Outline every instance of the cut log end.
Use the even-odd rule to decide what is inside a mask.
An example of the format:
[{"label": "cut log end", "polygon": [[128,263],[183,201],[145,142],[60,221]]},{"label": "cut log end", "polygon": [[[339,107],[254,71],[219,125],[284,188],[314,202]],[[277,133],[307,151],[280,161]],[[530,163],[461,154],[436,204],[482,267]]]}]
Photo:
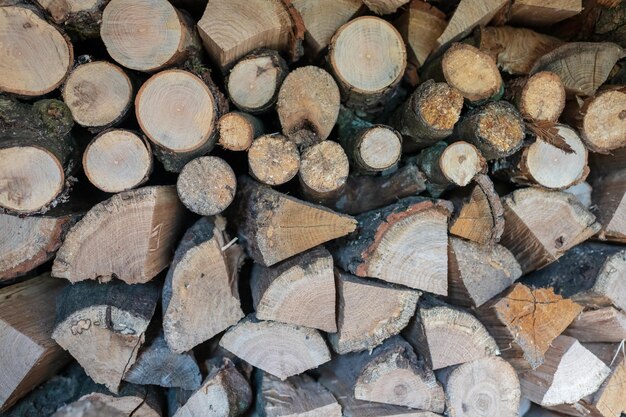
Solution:
[{"label": "cut log end", "polygon": [[494,61],[489,55],[470,45],[458,43],[448,49],[444,55],[442,62],[442,67],[445,79],[452,86],[458,89],[466,99],[473,102],[487,99],[498,94],[504,85],[499,71]]},{"label": "cut log end", "polygon": [[363,165],[371,168],[372,171],[382,171],[395,165],[400,158],[402,149],[401,138],[397,132],[385,126],[378,125],[367,130],[363,135],[357,149],[354,150],[355,157],[360,159]]},{"label": "cut log end", "polygon": [[248,114],[239,112],[229,112],[221,117],[218,122],[218,126],[219,136],[218,143],[225,149],[233,151],[245,151],[249,149],[255,138],[263,133],[263,125],[260,120]]},{"label": "cut log end", "polygon": [[265,135],[256,139],[248,151],[248,162],[250,173],[254,178],[263,183],[274,186],[283,184],[294,178],[300,168],[301,161],[297,146],[294,142],[279,134]]},{"label": "cut log end", "polygon": [[478,150],[472,145],[468,143],[460,141],[447,146],[441,155],[439,161],[440,168],[445,177],[451,182],[459,186],[465,186],[479,173],[485,170],[486,166],[486,162]]},{"label": "cut log end", "polygon": [[523,116],[538,121],[549,121],[554,122],[558,120],[564,108],[566,96],[565,89],[559,76],[554,73],[546,71],[541,71],[529,77],[525,83],[519,96],[518,103],[518,107]]},{"label": "cut log end", "polygon": [[330,194],[339,190],[345,186],[349,171],[349,164],[348,159],[342,147],[338,143],[330,141],[324,141],[306,149],[302,154],[299,177],[305,193],[314,196],[324,196]]},{"label": "cut log end", "polygon": [[451,131],[458,120],[463,106],[463,96],[460,90],[446,83],[433,83],[430,88],[425,90],[420,100],[415,103],[416,107],[415,113],[421,116],[426,126],[437,131]]},{"label": "cut log end", "polygon": [[177,193],[182,203],[192,212],[205,216],[209,216],[221,213],[230,205],[235,196],[237,183],[235,174],[229,164],[220,158],[212,156],[205,156],[193,160],[184,167],[177,180]]},{"label": "cut log end", "polygon": [[620,89],[603,92],[591,99],[587,106],[585,106],[582,127],[582,138],[590,149],[595,152],[608,153],[613,150],[621,147],[626,146],[626,90]]}]

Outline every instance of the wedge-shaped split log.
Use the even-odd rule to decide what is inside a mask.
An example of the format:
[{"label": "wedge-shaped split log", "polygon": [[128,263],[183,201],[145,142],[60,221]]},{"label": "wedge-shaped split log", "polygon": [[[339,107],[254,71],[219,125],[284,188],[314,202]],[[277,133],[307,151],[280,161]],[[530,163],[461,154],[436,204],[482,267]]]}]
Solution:
[{"label": "wedge-shaped split log", "polygon": [[492,0],[476,3],[471,0],[461,0],[454,13],[450,19],[446,28],[437,40],[437,46],[440,47],[451,41],[460,39],[471,32],[476,27],[488,24],[491,20],[501,9],[507,5],[507,0]]},{"label": "wedge-shaped split log", "polygon": [[600,239],[622,243],[626,243],[626,169],[624,168],[612,174],[598,178],[593,182],[593,186],[592,199],[597,212],[598,220],[602,225],[602,229],[600,232]]},{"label": "wedge-shaped split log", "polygon": [[564,334],[575,338],[582,343],[588,342],[589,343],[599,342],[612,343],[619,343],[626,339],[626,313],[611,306],[602,308],[598,310],[590,310],[582,312],[570,325],[565,331]]}]

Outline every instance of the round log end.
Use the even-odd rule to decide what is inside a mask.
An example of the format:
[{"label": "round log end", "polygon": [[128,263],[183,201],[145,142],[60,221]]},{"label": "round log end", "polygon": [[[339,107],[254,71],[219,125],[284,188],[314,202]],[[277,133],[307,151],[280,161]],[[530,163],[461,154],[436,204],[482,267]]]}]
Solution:
[{"label": "round log end", "polygon": [[591,150],[598,152],[607,153],[615,149],[626,146],[626,90],[620,89],[618,90],[609,90],[601,93],[591,100],[586,108],[586,112],[583,118],[583,123],[582,127],[583,135],[583,139]]},{"label": "round log end", "polygon": [[460,141],[447,146],[441,155],[439,162],[441,170],[445,177],[451,182],[459,186],[467,186],[473,178],[479,173],[485,169],[486,163],[484,159],[476,147],[466,142]]},{"label": "round log end", "polygon": [[250,173],[253,177],[264,184],[273,185],[278,185],[283,184],[294,178],[298,171],[300,166],[300,156],[296,145],[288,139],[282,135],[265,135],[256,139],[248,151],[248,158]]},{"label": "round log end", "polygon": [[386,126],[378,125],[366,131],[362,137],[354,152],[356,157],[363,163],[359,165],[367,166],[372,171],[383,171],[395,165],[401,157],[402,147],[402,140],[400,134],[393,129]]},{"label": "round log end", "polygon": [[182,203],[192,212],[206,216],[214,215],[222,212],[230,205],[234,198],[237,184],[236,177],[231,167],[221,158],[210,156],[205,156],[193,160],[184,167],[177,180],[177,192]]},{"label": "round log end", "polygon": [[323,194],[332,192],[338,190],[345,185],[349,171],[349,164],[348,159],[343,149],[338,143],[330,141],[325,141],[310,147],[303,152],[302,157],[299,175],[303,185],[314,192]]},{"label": "round log end", "polygon": [[450,85],[458,89],[465,98],[470,101],[477,101],[487,99],[495,95],[501,90],[503,81],[500,73],[495,62],[491,56],[484,52],[470,45],[466,44],[456,43],[449,48],[444,55],[442,62],[443,73],[446,80]]}]

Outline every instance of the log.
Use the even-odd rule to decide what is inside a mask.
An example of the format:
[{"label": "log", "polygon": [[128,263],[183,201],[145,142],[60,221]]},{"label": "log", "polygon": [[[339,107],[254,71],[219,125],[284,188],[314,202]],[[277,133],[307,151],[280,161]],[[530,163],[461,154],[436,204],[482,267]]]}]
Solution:
[{"label": "log", "polygon": [[562,190],[573,195],[582,205],[588,209],[592,206],[591,196],[592,192],[592,187],[586,182],[582,182],[564,190]]},{"label": "log", "polygon": [[297,255],[271,267],[254,264],[250,278],[250,283],[254,309],[259,320],[269,320],[309,327],[332,333],[337,331],[335,312],[335,283],[332,256],[324,247],[319,246],[310,250]]},{"label": "log", "polygon": [[252,144],[248,151],[248,160],[249,172],[252,177],[263,184],[274,186],[284,184],[296,176],[300,168],[301,158],[296,144],[281,134],[268,134],[257,138]]},{"label": "log", "polygon": [[82,64],[75,68],[69,75],[63,86],[62,91],[63,100],[69,108],[76,123],[93,131],[99,131],[116,125],[124,119],[132,105],[133,99],[133,84],[122,68],[105,61],[94,61]]},{"label": "log", "polygon": [[20,217],[0,213],[0,228],[4,237],[0,242],[0,282],[24,275],[53,258],[68,231],[81,216],[77,213],[60,213],[56,215],[51,215],[32,217]]},{"label": "log", "polygon": [[95,137],[87,146],[83,154],[82,164],[85,174],[89,180],[96,188],[109,193],[117,193],[135,188],[147,181],[152,171],[153,163],[151,148],[147,140],[141,135],[131,131],[122,129],[111,129],[103,132]]},{"label": "log", "polygon": [[155,145],[155,154],[169,172],[180,172],[186,163],[209,152],[213,147],[217,139],[217,124],[219,116],[218,99],[204,81],[190,72],[181,70],[167,70],[155,74],[142,85],[135,99],[135,109],[137,120],[142,130]]},{"label": "log", "polygon": [[472,31],[475,27],[487,25],[492,19],[497,14],[508,4],[507,0],[489,0],[478,3],[471,0],[461,0],[450,19],[446,28],[437,40],[437,48],[454,41],[460,40]]},{"label": "log", "polygon": [[203,217],[187,230],[177,248],[163,287],[163,328],[168,346],[176,353],[182,353],[207,340],[238,322],[244,315],[241,309],[238,291],[238,271],[244,256],[242,249],[238,244],[233,244],[225,230],[226,222],[222,216],[216,217]]},{"label": "log", "polygon": [[565,89],[559,76],[554,73],[546,71],[541,71],[530,76],[516,79],[509,83],[507,93],[515,104],[522,116],[533,121],[541,121],[556,122],[559,118],[565,107],[566,97]]},{"label": "log", "polygon": [[546,353],[555,339],[567,328],[582,310],[581,306],[572,301],[554,293],[553,288],[530,288],[518,282],[498,297],[481,306],[477,311],[479,317],[496,341],[502,352],[502,356],[520,372],[540,367],[544,362]]},{"label": "log", "polygon": [[485,357],[454,367],[446,377],[444,384],[446,395],[447,413],[450,417],[473,416],[479,415],[486,417],[517,417],[520,406],[521,393],[519,380],[514,368],[506,361],[499,357]]},{"label": "log", "polygon": [[330,360],[330,353],[323,338],[317,330],[300,326],[270,321],[260,321],[251,315],[226,332],[220,341],[221,346],[252,365],[282,380],[318,366]]},{"label": "log", "polygon": [[53,414],[53,417],[126,417],[126,414],[101,401],[97,400],[83,399],[65,406]]},{"label": "log", "polygon": [[521,277],[521,268],[511,253],[504,247],[498,244],[490,245],[484,245],[451,236],[449,241],[448,254],[448,294],[447,299],[454,304],[469,307],[479,307],[503,291]]},{"label": "log", "polygon": [[[523,395],[532,401],[543,406],[552,406],[567,403],[573,403],[590,394],[594,393],[610,373],[610,369],[596,356],[580,344],[576,339],[561,335],[554,340],[546,353],[544,364],[534,370],[520,374],[520,381]],[[576,381],[575,385],[572,381]]]},{"label": "log", "polygon": [[504,101],[491,101],[484,105],[471,110],[455,125],[455,138],[471,143],[476,146],[483,156],[488,161],[509,156],[519,150],[523,143],[525,132],[525,126],[520,114],[512,104]]},{"label": "log", "polygon": [[226,83],[226,89],[231,102],[241,111],[253,114],[263,113],[271,109],[276,102],[279,90],[288,72],[288,68],[286,62],[275,50],[262,49],[253,52],[240,59],[230,71]]},{"label": "log", "polygon": [[52,278],[47,273],[36,278],[0,289],[0,367],[3,371],[0,376],[0,411],[5,411],[31,390],[54,375],[71,359],[51,337],[54,324],[54,309],[55,301],[62,290],[66,287],[66,283]]},{"label": "log", "polygon": [[522,268],[524,274],[541,268],[557,260],[566,252],[573,247],[589,238],[600,230],[600,225],[595,221],[595,217],[572,195],[561,191],[549,191],[536,188],[526,188],[515,191],[503,198],[505,227],[501,242],[508,249],[513,253]]},{"label": "log", "polygon": [[430,54],[437,46],[437,39],[442,34],[445,29],[447,24],[444,13],[432,5],[421,0],[412,0],[408,8],[395,23],[398,30],[401,34],[407,48],[409,59],[415,61],[419,67],[423,65]]},{"label": "log", "polygon": [[598,310],[590,310],[582,312],[569,326],[563,333],[568,336],[573,337],[583,343],[605,342],[606,343],[619,343],[626,338],[626,313],[611,306],[602,308]]},{"label": "log", "polygon": [[359,278],[336,269],[336,278],[338,299],[337,308],[337,332],[329,335],[329,341],[334,351],[340,354],[370,350],[381,344],[390,337],[398,334],[407,324],[414,314],[419,295],[417,291],[399,287],[393,287],[376,281]]},{"label": "log", "polygon": [[67,76],[73,64],[73,48],[69,38],[41,17],[34,8],[5,5],[0,10],[0,46],[0,55],[12,58],[3,60],[0,64],[0,92],[32,97],[39,96],[49,93],[59,87]]},{"label": "log", "polygon": [[455,125],[459,119],[463,105],[463,97],[459,91],[445,83],[436,83],[431,80],[427,80],[418,87],[407,100],[392,116],[389,123],[404,136],[409,138],[411,143],[417,148],[424,148],[446,138],[452,134]]},{"label": "log", "polygon": [[559,0],[547,3],[540,0],[516,0],[511,7],[509,14],[509,21],[516,24],[524,26],[550,26],[578,14],[582,12],[583,8],[583,0]]},{"label": "log", "polygon": [[396,94],[407,63],[406,49],[401,36],[391,24],[380,18],[372,16],[363,16],[347,22],[336,31],[330,43],[328,57],[330,67],[342,94],[342,101],[347,107],[356,111],[358,116],[368,119],[373,119],[379,116],[389,109],[391,98]]},{"label": "log", "polygon": [[[96,385],[88,379],[87,386],[82,388],[82,392],[92,392],[79,398],[77,402],[86,401],[103,403],[117,412],[121,412],[123,417],[162,417],[163,413],[159,392],[153,387],[142,386],[129,384],[122,384],[119,394],[113,395],[101,386]],[[109,415],[105,415],[102,417],[109,417]]]},{"label": "log", "polygon": [[[68,232],[62,246],[58,250],[52,269],[52,276],[69,279],[72,283],[84,280],[95,280],[106,282],[115,277],[128,283],[143,283],[152,279],[168,265],[174,245],[181,234],[184,220],[184,208],[178,199],[173,186],[151,186],[120,193],[96,205]],[[120,239],[121,236],[127,236],[132,232],[132,239]]]},{"label": "log", "polygon": [[357,221],[350,216],[338,214],[324,207],[309,204],[261,185],[245,177],[240,177],[237,204],[238,215],[235,219],[240,239],[254,261],[265,266],[269,266],[328,241],[345,235],[355,230]]},{"label": "log", "polygon": [[[70,111],[63,102],[56,100],[42,100],[35,102],[33,106],[0,96],[0,119],[4,122],[0,138],[0,210],[18,214],[34,214],[43,213],[66,200],[73,181],[70,177],[76,168],[77,145],[70,132],[73,125]],[[2,8],[1,13],[8,9]]]},{"label": "log", "polygon": [[307,66],[296,69],[287,75],[279,90],[276,108],[282,129],[283,134],[299,146],[305,147],[327,139],[337,120],[340,104],[340,93],[337,84],[329,73],[318,67]]},{"label": "log", "polygon": [[331,393],[308,375],[304,374],[291,377],[283,381],[269,374],[262,372],[257,373],[257,412],[261,415],[267,417],[302,417],[318,415],[328,417],[342,417],[341,407]]},{"label": "log", "polygon": [[341,145],[335,142],[327,140],[311,146],[302,152],[300,169],[298,173],[301,191],[302,195],[309,201],[319,203],[326,201],[341,192],[345,187],[349,172],[350,167],[348,158]]},{"label": "log", "polygon": [[413,347],[420,356],[424,357],[428,365],[435,370],[454,365],[461,364],[482,358],[496,355],[500,353],[497,344],[484,326],[472,315],[466,311],[437,302],[432,299],[420,301],[416,314],[402,333],[405,338]]},{"label": "log", "polygon": [[218,125],[219,137],[218,142],[224,149],[232,151],[245,151],[249,149],[255,139],[264,133],[264,129],[263,122],[259,119],[247,113],[233,111],[226,114],[219,118]]},{"label": "log", "polygon": [[159,291],[154,283],[131,285],[116,280],[104,285],[91,281],[79,282],[66,288],[57,299],[57,309],[56,320],[52,336],[57,343],[74,357],[96,383],[103,384],[113,393],[118,393],[121,380],[126,372],[135,361],[139,350],[144,341],[144,335],[156,307]]},{"label": "log", "polygon": [[376,14],[381,15],[391,14],[395,12],[404,5],[410,1],[408,0],[363,0],[363,2],[368,8],[370,10]]},{"label": "log", "polygon": [[186,164],[178,177],[176,186],[178,195],[182,203],[192,212],[205,216],[210,216],[218,214],[225,210],[233,202],[236,192],[237,181],[234,172],[228,163],[222,159],[214,156],[204,156],[195,159]]},{"label": "log", "polygon": [[86,2],[79,0],[65,0],[61,2],[53,0],[36,0],[36,2],[50,17],[55,24],[60,25],[75,38],[79,40],[98,38],[100,35],[100,27],[102,20],[102,12],[108,1],[104,0],[98,0]]},{"label": "log", "polygon": [[344,270],[361,277],[378,278],[388,282],[405,285],[409,287],[443,295],[447,294],[447,220],[452,208],[450,203],[442,200],[430,200],[418,197],[409,197],[395,204],[357,216],[358,226],[358,233],[350,235],[333,243],[335,263]]},{"label": "log", "polygon": [[177,9],[166,0],[111,0],[103,10],[100,34],[109,55],[118,63],[123,66],[134,70],[152,73],[183,62],[191,55],[199,52],[200,44],[193,22],[189,16]]},{"label": "log", "polygon": [[600,239],[622,243],[626,243],[626,168],[606,176],[596,178],[593,184],[592,199],[598,220],[603,225],[599,235]]}]

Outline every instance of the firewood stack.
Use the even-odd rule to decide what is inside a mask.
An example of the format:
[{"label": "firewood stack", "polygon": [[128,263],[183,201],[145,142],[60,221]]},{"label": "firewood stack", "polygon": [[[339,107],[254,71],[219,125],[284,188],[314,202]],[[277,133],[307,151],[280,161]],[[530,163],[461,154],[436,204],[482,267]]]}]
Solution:
[{"label": "firewood stack", "polygon": [[626,412],[626,47],[626,1],[618,0],[62,0],[0,0],[0,416],[13,417],[296,417],[410,417],[624,416]]}]

